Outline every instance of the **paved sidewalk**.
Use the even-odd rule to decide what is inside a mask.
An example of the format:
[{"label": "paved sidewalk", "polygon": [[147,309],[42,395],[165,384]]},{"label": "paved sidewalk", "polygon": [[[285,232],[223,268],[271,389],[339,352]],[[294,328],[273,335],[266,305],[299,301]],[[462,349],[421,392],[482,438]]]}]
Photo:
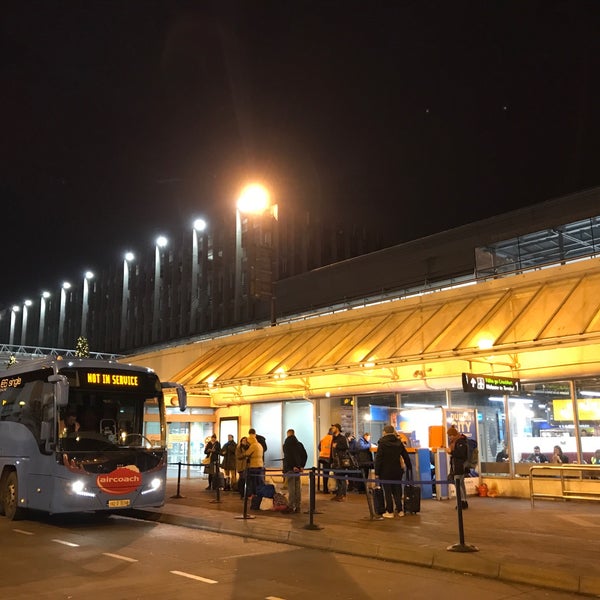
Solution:
[{"label": "paved sidewalk", "polygon": [[314,548],[473,574],[600,597],[600,506],[593,502],[538,501],[532,509],[529,500],[518,499],[469,497],[469,509],[463,512],[464,544],[478,548],[477,552],[453,552],[447,548],[460,542],[458,519],[453,500],[422,500],[420,514],[391,519],[371,519],[366,495],[350,492],[345,503],[330,502],[331,495],[316,493],[316,512],[311,520],[308,511],[308,491],[303,485],[303,513],[293,514],[249,510],[244,518],[243,503],[236,492],[221,492],[217,503],[216,492],[206,490],[206,479],[181,479],[179,498],[177,494],[176,479],[168,480],[167,503],[162,509],[130,511],[134,516],[166,523]]}]

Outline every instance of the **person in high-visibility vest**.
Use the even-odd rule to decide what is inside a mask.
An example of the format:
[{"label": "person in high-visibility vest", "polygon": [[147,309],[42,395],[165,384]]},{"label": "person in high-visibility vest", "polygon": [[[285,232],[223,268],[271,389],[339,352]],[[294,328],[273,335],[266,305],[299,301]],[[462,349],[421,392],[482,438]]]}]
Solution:
[{"label": "person in high-visibility vest", "polygon": [[322,469],[322,478],[323,484],[322,493],[327,494],[329,493],[328,487],[329,471],[331,464],[332,442],[333,439],[331,427],[328,432],[320,441],[318,445],[319,455],[318,463],[320,468]]}]

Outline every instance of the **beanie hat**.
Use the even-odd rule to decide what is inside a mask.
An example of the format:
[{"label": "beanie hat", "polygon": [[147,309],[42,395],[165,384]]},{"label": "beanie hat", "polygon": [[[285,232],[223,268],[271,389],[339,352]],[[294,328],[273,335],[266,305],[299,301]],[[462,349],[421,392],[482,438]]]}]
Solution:
[{"label": "beanie hat", "polygon": [[383,427],[383,432],[387,434],[394,433],[395,433],[395,428],[391,425],[387,425]]},{"label": "beanie hat", "polygon": [[447,435],[450,436],[454,437],[459,435],[459,433],[455,426],[451,426],[447,431]]}]

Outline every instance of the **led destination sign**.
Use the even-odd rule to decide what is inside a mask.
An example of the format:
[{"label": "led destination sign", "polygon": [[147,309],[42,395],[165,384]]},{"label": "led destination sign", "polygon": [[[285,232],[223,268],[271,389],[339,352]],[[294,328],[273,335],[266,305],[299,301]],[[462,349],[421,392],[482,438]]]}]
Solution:
[{"label": "led destination sign", "polygon": [[132,374],[121,374],[97,372],[86,372],[86,383],[96,385],[122,386],[123,387],[139,387],[139,376]]},{"label": "led destination sign", "polygon": [[464,392],[471,392],[482,393],[489,392],[504,393],[502,394],[517,392],[520,390],[520,379],[505,377],[501,377],[489,375],[478,375],[467,373],[462,373],[462,384]]}]

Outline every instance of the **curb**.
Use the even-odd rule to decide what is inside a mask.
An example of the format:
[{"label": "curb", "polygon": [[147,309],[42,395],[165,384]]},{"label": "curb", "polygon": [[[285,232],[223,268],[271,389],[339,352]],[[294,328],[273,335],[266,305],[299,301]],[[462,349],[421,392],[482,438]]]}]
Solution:
[{"label": "curb", "polygon": [[359,546],[363,551],[356,551],[354,543],[349,550],[346,541],[338,537],[322,536],[316,537],[308,531],[300,530],[287,530],[271,528],[248,521],[243,529],[228,526],[222,522],[190,516],[181,516],[169,513],[130,509],[125,515],[133,518],[248,538],[288,544],[312,549],[316,549],[354,556],[381,560],[462,573],[514,583],[527,584],[560,591],[600,597],[600,577],[583,575],[574,575],[571,570],[535,566],[507,561],[502,563],[486,559],[474,553],[460,553],[428,549],[398,544],[369,544],[365,547]]}]

